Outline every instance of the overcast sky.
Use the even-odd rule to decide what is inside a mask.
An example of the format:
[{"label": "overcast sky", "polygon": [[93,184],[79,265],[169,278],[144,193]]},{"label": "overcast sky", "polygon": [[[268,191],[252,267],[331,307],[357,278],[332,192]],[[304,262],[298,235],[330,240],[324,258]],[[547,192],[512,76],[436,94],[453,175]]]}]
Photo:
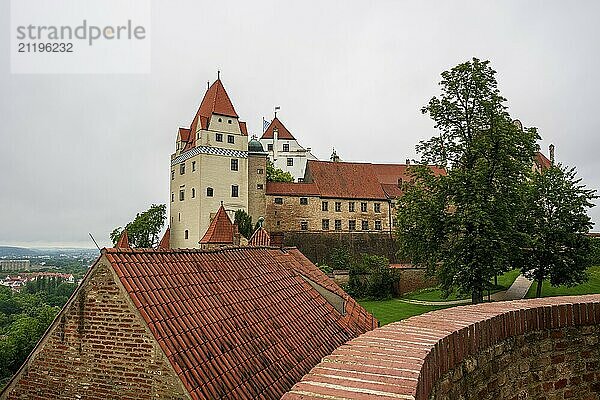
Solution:
[{"label": "overcast sky", "polygon": [[[439,89],[440,72],[473,57],[490,60],[513,117],[539,129],[544,150],[554,142],[558,161],[576,168],[588,187],[599,188],[600,146],[598,108],[600,54],[598,50],[600,1],[277,1],[259,2],[153,1],[150,33],[152,48],[151,74],[59,75],[11,75],[9,57],[9,1],[0,0],[0,176],[0,245],[48,245],[93,246],[87,235],[90,231],[103,246],[109,244],[108,233],[154,203],[169,202],[169,155],[174,151],[177,127],[188,126],[206,89],[206,82],[215,80],[217,69],[241,119],[247,121],[251,134],[261,134],[262,116],[271,118],[274,105],[282,106],[278,116],[291,132],[320,159],[328,159],[333,147],[345,161],[398,162],[417,157],[414,144],[433,135],[432,121],[419,110]],[[590,212],[600,228],[600,206]]]}]

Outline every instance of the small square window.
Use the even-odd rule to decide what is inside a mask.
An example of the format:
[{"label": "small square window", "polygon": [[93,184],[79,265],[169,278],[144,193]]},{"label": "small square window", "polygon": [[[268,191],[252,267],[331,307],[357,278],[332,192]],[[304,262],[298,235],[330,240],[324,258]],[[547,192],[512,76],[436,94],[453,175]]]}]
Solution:
[{"label": "small square window", "polygon": [[367,212],[367,208],[368,204],[367,202],[361,202],[361,212]]},{"label": "small square window", "polygon": [[374,224],[375,231],[376,230],[382,230],[382,222],[380,220],[376,220]]},{"label": "small square window", "polygon": [[329,219],[322,219],[322,230],[329,230]]},{"label": "small square window", "polygon": [[230,118],[228,121],[228,124],[231,124],[232,122],[232,121]]},{"label": "small square window", "polygon": [[235,139],[233,135],[228,135],[227,137],[227,141],[229,144],[233,144],[235,143]]},{"label": "small square window", "polygon": [[283,198],[279,197],[277,197],[274,199],[274,203],[277,204],[283,204]]},{"label": "small square window", "polygon": [[342,221],[340,220],[335,220],[334,223],[334,228],[336,231],[340,231],[342,228]]},{"label": "small square window", "polygon": [[180,175],[186,174],[185,173],[185,163],[181,163],[180,166]]},{"label": "small square window", "polygon": [[267,147],[268,151],[273,151],[273,144],[268,144]]},{"label": "small square window", "polygon": [[362,220],[361,229],[364,230],[369,230],[369,221],[367,220]]},{"label": "small square window", "polygon": [[192,161],[192,171],[193,173],[196,169],[196,161]]},{"label": "small square window", "polygon": [[264,185],[262,184],[257,184],[257,190],[262,190],[264,189]]},{"label": "small square window", "polygon": [[213,197],[214,193],[214,189],[212,187],[208,187],[206,191],[207,195],[207,197]]},{"label": "small square window", "polygon": [[187,230],[185,230],[184,234],[184,238],[187,239],[189,238],[189,231]]},{"label": "small square window", "polygon": [[341,212],[341,202],[335,202],[335,211],[337,212]]},{"label": "small square window", "polygon": [[257,174],[264,174],[264,170],[262,168],[258,168],[257,170]]},{"label": "small square window", "polygon": [[174,202],[174,193],[171,193],[171,202]]},{"label": "small square window", "polygon": [[348,227],[349,231],[355,231],[356,229],[356,220],[349,220],[348,223]]},{"label": "small square window", "polygon": [[322,204],[322,211],[328,211],[328,203],[327,201],[323,201]]},{"label": "small square window", "polygon": [[238,159],[231,159],[231,170],[234,171],[238,171]]},{"label": "small square window", "polygon": [[294,159],[292,158],[287,158],[287,166],[293,166],[294,164]]},{"label": "small square window", "polygon": [[216,132],[215,140],[218,142],[223,142],[223,134],[217,133]]},{"label": "small square window", "polygon": [[305,231],[308,230],[308,222],[306,221],[301,221],[301,230]]},{"label": "small square window", "polygon": [[231,188],[231,197],[239,197],[239,189],[238,185],[232,185]]},{"label": "small square window", "polygon": [[289,144],[285,143],[283,145],[283,151],[285,152],[289,152]]},{"label": "small square window", "polygon": [[181,189],[179,193],[179,199],[180,201],[184,201],[185,195],[185,190],[183,189]]},{"label": "small square window", "polygon": [[300,199],[300,205],[308,205],[308,198],[302,197]]},{"label": "small square window", "polygon": [[353,202],[349,202],[348,204],[348,208],[349,212],[354,212],[355,210],[355,203]]},{"label": "small square window", "polygon": [[381,204],[379,203],[374,203],[374,212],[379,213],[381,212]]}]

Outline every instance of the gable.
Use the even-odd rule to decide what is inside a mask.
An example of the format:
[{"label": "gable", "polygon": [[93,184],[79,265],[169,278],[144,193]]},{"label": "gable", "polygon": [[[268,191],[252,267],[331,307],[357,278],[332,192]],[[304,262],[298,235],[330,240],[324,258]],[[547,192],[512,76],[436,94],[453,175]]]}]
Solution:
[{"label": "gable", "polygon": [[40,399],[108,398],[163,399],[177,400],[189,398],[168,360],[122,288],[105,258],[101,257],[91,269],[84,281],[59,314],[32,353],[1,395],[0,399]]}]

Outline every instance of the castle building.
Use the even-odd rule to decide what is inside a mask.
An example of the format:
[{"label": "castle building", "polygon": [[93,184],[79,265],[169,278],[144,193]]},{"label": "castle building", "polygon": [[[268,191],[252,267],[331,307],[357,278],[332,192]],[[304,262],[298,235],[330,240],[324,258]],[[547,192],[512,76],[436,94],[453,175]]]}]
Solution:
[{"label": "castle building", "polygon": [[296,181],[301,182],[304,176],[306,164],[308,160],[318,160],[310,151],[312,149],[302,147],[291,133],[275,115],[275,116],[265,131],[260,139],[261,145],[266,149],[270,159],[276,167],[286,172],[290,172]]},{"label": "castle building", "polygon": [[207,90],[197,112],[188,128],[179,128],[176,143],[176,151],[171,155],[170,186],[170,243],[173,248],[187,248],[198,247],[199,242],[206,232],[221,203],[231,218],[236,210],[250,211],[255,220],[260,216],[252,214],[248,204],[250,180],[254,190],[264,190],[266,182],[266,154],[254,151],[249,156],[254,159],[249,160],[247,128],[245,122],[241,121],[220,79],[217,79]]}]

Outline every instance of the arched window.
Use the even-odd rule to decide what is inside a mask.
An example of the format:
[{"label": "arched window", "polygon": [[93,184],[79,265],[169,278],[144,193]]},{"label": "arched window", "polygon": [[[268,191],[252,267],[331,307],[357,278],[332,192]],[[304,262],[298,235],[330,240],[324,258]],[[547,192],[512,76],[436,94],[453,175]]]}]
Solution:
[{"label": "arched window", "polygon": [[189,237],[189,231],[187,230],[185,230],[184,235],[185,239],[188,239]]},{"label": "arched window", "polygon": [[206,189],[206,193],[207,197],[213,197],[214,192],[213,188],[209,187]]}]

